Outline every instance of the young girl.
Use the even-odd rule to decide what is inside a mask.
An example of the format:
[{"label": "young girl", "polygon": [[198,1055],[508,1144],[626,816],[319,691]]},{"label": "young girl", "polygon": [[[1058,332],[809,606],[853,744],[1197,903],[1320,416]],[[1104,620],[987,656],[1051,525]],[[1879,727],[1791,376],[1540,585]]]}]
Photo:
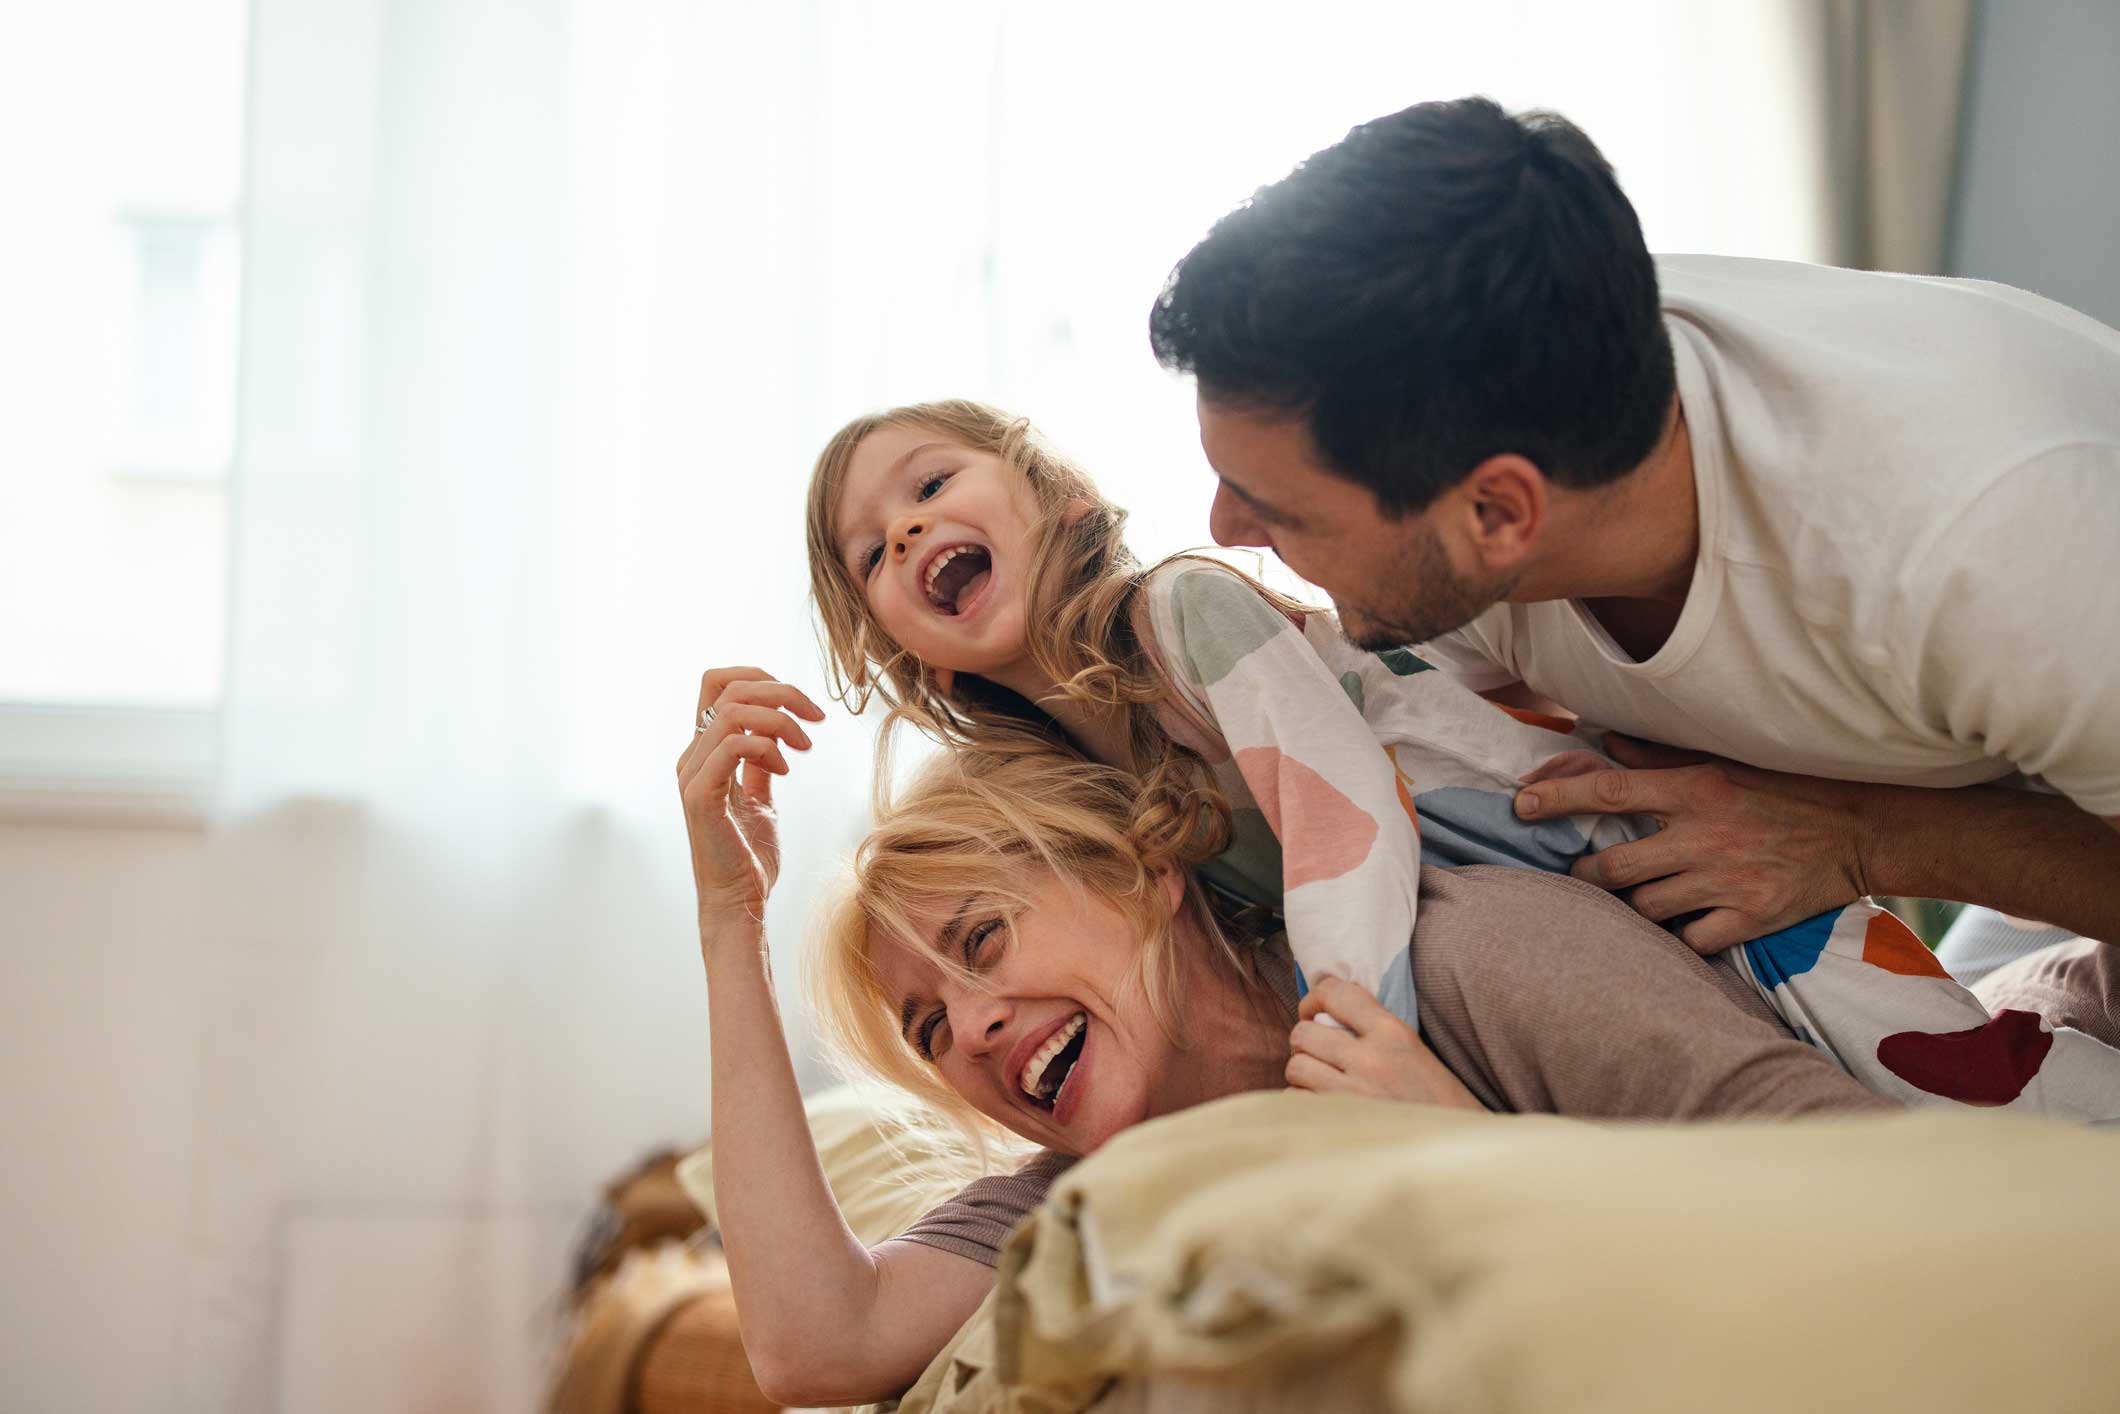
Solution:
[{"label": "young girl", "polygon": [[[872,696],[944,744],[1057,732],[1089,756],[1133,773],[1149,806],[1182,831],[1205,810],[1228,835],[1207,875],[1213,885],[1284,913],[1292,952],[1305,977],[1338,976],[1360,984],[1409,1024],[1417,1016],[1407,944],[1412,932],[1419,864],[1508,863],[1564,872],[1580,854],[1651,832],[1650,822],[1616,815],[1532,824],[1515,819],[1512,798],[1524,776],[1606,767],[1586,731],[1490,705],[1406,648],[1372,655],[1345,642],[1330,614],[1301,607],[1232,569],[1194,556],[1174,557],[1145,572],[1122,542],[1124,514],[1022,420],[970,401],[940,401],[861,418],[841,430],[820,454],[807,502],[810,569],[836,694],[857,710]],[[1991,1017],[1892,916],[1865,900],[1742,946],[1739,967],[1792,1028],[1877,1092],[1908,1101],[2004,1105],[2098,1119],[2120,1116],[2120,1051],[2023,1011]]]}]

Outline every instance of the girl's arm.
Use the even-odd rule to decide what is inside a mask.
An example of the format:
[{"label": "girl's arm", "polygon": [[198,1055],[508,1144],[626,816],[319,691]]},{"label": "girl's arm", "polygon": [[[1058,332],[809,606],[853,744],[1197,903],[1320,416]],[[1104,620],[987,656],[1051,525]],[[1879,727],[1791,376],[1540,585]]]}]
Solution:
[{"label": "girl's arm", "polygon": [[1413,1006],[1411,971],[1398,965],[1412,932],[1419,889],[1420,844],[1412,801],[1392,759],[1344,685],[1295,625],[1241,578],[1216,566],[1179,561],[1151,575],[1147,599],[1158,658],[1180,695],[1210,718],[1280,844],[1284,911],[1291,950],[1308,980],[1331,974],[1352,980],[1410,1018]]},{"label": "girl's arm", "polygon": [[849,1403],[890,1397],[910,1385],[984,1297],[993,1274],[976,1261],[915,1243],[893,1242],[866,1250],[848,1228],[830,1191],[814,1148],[774,999],[761,919],[781,857],[769,777],[789,770],[780,744],[806,750],[810,741],[790,713],[816,721],[825,715],[804,694],[752,668],[710,671],[703,681],[699,705],[715,709],[712,723],[696,735],[677,765],[698,891],[702,957],[708,979],[716,1204],[747,1358],[762,1392],[779,1403]]}]

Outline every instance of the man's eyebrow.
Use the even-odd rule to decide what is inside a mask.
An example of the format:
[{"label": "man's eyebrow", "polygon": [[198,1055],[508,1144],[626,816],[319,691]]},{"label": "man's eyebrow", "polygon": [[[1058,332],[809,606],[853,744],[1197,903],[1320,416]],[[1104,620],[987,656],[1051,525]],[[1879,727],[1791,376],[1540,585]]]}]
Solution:
[{"label": "man's eyebrow", "polygon": [[[947,444],[931,441],[915,446],[897,458],[885,472],[885,483],[894,483],[902,477],[906,468],[914,458],[923,452]],[[851,562],[858,551],[859,542],[850,537],[840,545],[841,560]],[[860,566],[850,566],[858,571]]]},{"label": "man's eyebrow", "polygon": [[1296,518],[1256,496],[1225,476],[1218,476],[1221,485],[1263,517],[1284,523],[1293,523]]}]

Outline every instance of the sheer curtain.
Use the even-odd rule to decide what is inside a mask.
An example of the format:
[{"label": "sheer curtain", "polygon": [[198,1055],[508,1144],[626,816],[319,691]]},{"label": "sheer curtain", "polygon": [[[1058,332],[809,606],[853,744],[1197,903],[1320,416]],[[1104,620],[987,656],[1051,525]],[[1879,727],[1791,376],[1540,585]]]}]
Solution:
[{"label": "sheer curtain", "polygon": [[[1142,328],[1161,276],[1214,216],[1353,123],[1419,99],[1475,91],[1570,112],[1606,146],[1660,247],[1813,256],[1829,232],[1818,106],[1794,6],[1681,4],[1304,7],[710,5],[649,0],[256,0],[225,811],[215,833],[205,1110],[198,1149],[190,1404],[211,1410],[531,1407],[567,1236],[599,1179],[645,1145],[705,1132],[705,1011],[671,765],[687,738],[699,671],[749,661],[815,689],[821,675],[805,611],[799,499],[810,458],[834,425],[869,405],[966,393],[1022,406],[1089,461],[1155,554],[1203,539],[1208,476],[1193,440],[1189,391],[1152,367]],[[864,825],[868,741],[862,723],[837,719],[782,789],[787,871],[769,921],[798,1044],[807,1045],[792,959],[819,888]]]}]

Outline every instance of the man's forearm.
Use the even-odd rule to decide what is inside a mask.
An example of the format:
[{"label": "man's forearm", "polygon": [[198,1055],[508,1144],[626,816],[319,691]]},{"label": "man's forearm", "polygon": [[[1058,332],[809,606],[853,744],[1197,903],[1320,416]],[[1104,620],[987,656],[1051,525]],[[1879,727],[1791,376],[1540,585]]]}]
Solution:
[{"label": "man's forearm", "polygon": [[2032,918],[2106,942],[2120,941],[2120,833],[2061,797],[2002,787],[1945,789],[1850,784],[1859,797],[1865,837],[1859,849],[1864,886],[1874,894],[1937,898],[1986,906],[2008,914]]}]

